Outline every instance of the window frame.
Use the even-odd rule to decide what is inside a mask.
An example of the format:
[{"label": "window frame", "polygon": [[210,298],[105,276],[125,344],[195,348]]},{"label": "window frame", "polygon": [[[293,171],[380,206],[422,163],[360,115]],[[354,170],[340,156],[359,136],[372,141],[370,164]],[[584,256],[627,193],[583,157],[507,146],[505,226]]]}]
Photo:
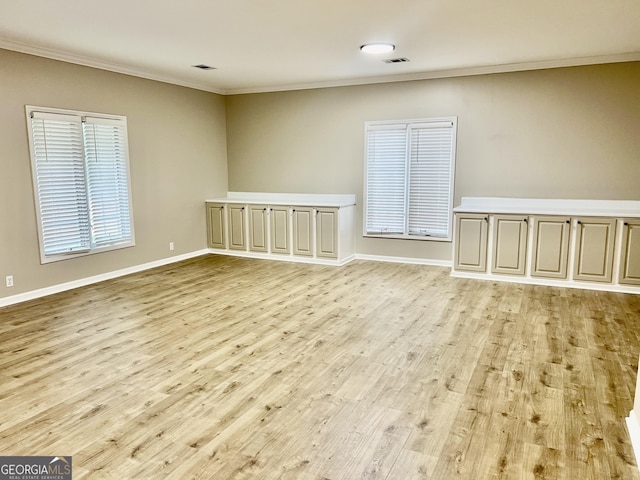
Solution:
[{"label": "window frame", "polygon": [[[363,205],[363,237],[401,239],[425,241],[434,241],[451,242],[453,237],[453,209],[457,144],[457,116],[444,117],[391,120],[371,121],[365,122],[364,148]],[[429,234],[421,235],[409,233],[409,226],[410,206],[409,201],[410,195],[410,172],[411,146],[410,142],[411,130],[421,124],[434,124],[452,122],[451,151],[451,157],[449,167],[449,192],[447,204],[447,235],[442,236]],[[406,132],[404,192],[404,233],[376,233],[367,231],[369,177],[369,162],[368,147],[370,130],[386,126],[403,129],[400,125],[404,126]]]},{"label": "window frame", "polygon": [[[36,218],[40,257],[40,263],[44,264],[106,252],[135,246],[134,214],[132,196],[130,159],[128,141],[128,129],[126,116],[57,108],[25,105],[30,158],[34,205]],[[107,124],[116,122],[123,126],[122,135],[124,145],[121,149],[126,175],[127,200],[130,236],[127,240],[118,241],[102,246],[94,246],[94,240],[91,225],[89,225],[89,245],[87,249],[58,253],[45,253],[45,247],[43,226],[37,168],[36,149],[34,142],[34,130],[32,124],[32,114],[37,113],[43,115],[63,115],[73,117],[90,118],[98,122],[88,122],[96,125]],[[85,134],[81,125],[80,132],[82,139],[82,155],[84,171],[84,188],[87,192],[86,214],[90,219],[88,166],[88,149],[85,145]]]}]

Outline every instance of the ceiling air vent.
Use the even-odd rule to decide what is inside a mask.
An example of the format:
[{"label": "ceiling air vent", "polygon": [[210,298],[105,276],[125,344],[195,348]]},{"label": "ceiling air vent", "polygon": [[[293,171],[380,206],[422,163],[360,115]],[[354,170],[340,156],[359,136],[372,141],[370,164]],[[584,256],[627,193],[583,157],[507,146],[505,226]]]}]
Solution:
[{"label": "ceiling air vent", "polygon": [[398,63],[402,63],[409,62],[410,60],[404,57],[399,57],[401,58],[397,58],[382,60],[386,63],[391,64]]},{"label": "ceiling air vent", "polygon": [[207,65],[203,64],[199,64],[197,65],[192,65],[192,67],[197,68],[203,70],[213,70],[217,68]]}]

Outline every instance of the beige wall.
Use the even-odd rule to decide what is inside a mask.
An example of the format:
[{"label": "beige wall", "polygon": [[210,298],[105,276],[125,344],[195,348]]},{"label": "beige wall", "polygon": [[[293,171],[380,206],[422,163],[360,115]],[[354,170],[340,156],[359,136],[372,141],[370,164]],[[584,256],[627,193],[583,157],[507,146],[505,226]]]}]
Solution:
[{"label": "beige wall", "polygon": [[455,188],[456,204],[462,196],[499,196],[565,198],[623,199],[640,200],[640,62],[386,84],[301,91],[230,96],[226,98],[229,189],[233,191],[264,191],[318,193],[356,193],[358,203],[356,253],[451,260],[450,243],[365,238],[361,237],[364,145],[364,121],[446,116],[458,116],[457,158]]},{"label": "beige wall", "polygon": [[[227,177],[224,98],[219,95],[17,53],[0,50],[0,298],[108,272],[206,248],[204,198],[226,193]],[[27,104],[34,105],[125,115],[128,121],[129,143],[136,246],[129,248],[40,266],[25,114]],[[15,286],[7,289],[3,278],[7,275],[14,275]],[[168,242],[175,242],[175,252],[169,252]]]},{"label": "beige wall", "polygon": [[[640,200],[640,63],[619,64],[400,83],[224,97],[195,90],[41,58],[0,50],[0,293],[1,298],[206,248],[204,199],[226,193],[228,177],[229,190],[316,193],[356,193],[358,202],[357,231],[362,231],[363,122],[370,120],[447,116],[458,115],[458,149],[455,190],[456,204],[462,196],[498,196],[618,199]],[[28,104],[124,115],[128,117],[136,247],[40,266],[24,106]],[[450,260],[450,243],[363,238],[358,232],[357,253]],[[16,287],[4,288],[5,275],[14,275]],[[175,252],[167,251],[170,240],[176,244]]]}]

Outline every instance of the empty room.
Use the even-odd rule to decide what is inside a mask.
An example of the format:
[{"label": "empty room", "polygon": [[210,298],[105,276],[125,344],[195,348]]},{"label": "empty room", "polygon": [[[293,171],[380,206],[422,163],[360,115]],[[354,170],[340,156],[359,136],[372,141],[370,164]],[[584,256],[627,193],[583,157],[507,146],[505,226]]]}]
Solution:
[{"label": "empty room", "polygon": [[464,4],[439,0],[293,2],[289,0],[217,2],[62,2],[0,2],[0,479],[262,479],[329,480],[640,479],[640,397],[636,394],[640,337],[640,4],[636,1],[503,2],[488,0]]}]

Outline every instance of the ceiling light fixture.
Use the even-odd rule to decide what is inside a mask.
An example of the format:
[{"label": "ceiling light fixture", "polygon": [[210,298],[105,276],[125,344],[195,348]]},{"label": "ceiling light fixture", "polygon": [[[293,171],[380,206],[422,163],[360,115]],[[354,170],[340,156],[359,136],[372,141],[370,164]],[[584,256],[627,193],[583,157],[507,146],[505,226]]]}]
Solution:
[{"label": "ceiling light fixture", "polygon": [[395,45],[388,43],[368,43],[370,44],[365,44],[360,47],[360,50],[364,53],[371,54],[375,54],[388,53],[395,50]]}]

